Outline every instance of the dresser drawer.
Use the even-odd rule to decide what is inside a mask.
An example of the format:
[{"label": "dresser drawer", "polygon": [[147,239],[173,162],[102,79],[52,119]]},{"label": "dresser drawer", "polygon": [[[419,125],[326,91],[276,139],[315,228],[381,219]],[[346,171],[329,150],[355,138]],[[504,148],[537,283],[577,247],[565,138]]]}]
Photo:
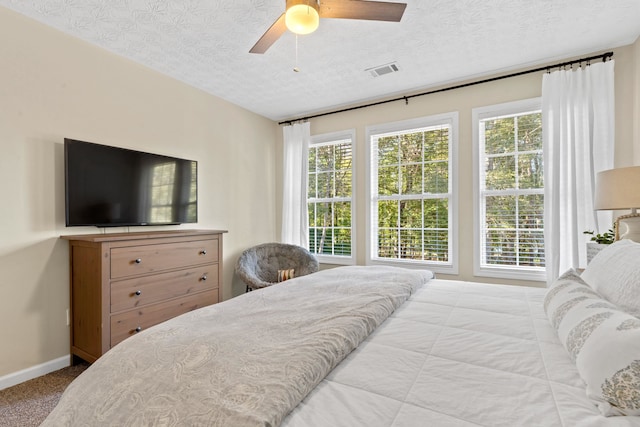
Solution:
[{"label": "dresser drawer", "polygon": [[218,302],[218,291],[208,291],[174,300],[168,301],[139,308],[111,316],[111,347],[140,331],[184,313],[213,304]]},{"label": "dresser drawer", "polygon": [[205,264],[214,262],[218,260],[218,239],[201,240],[172,243],[138,246],[111,248],[111,278],[116,279],[185,267]]},{"label": "dresser drawer", "polygon": [[194,268],[123,280],[111,283],[111,305],[110,312],[115,313],[182,296],[206,290],[217,289],[219,285],[218,280],[218,263]]}]

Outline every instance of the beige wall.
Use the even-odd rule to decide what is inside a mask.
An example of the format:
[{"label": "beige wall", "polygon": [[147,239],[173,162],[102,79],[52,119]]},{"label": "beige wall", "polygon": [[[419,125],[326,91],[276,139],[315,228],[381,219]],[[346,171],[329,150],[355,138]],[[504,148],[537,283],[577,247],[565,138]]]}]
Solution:
[{"label": "beige wall", "polygon": [[69,303],[67,242],[59,239],[60,234],[98,233],[96,228],[64,228],[64,185],[63,138],[68,137],[193,159],[199,161],[199,223],[188,228],[212,228],[229,230],[224,239],[224,298],[243,292],[242,284],[232,281],[234,263],[241,250],[256,243],[275,240],[275,146],[279,127],[273,122],[93,46],[70,37],[5,9],[0,7],[0,192],[0,346],[0,377],[62,357],[70,352],[66,314]]},{"label": "beige wall", "polygon": [[[459,112],[459,160],[458,164],[459,178],[459,211],[458,228],[459,274],[455,276],[439,274],[438,277],[443,278],[501,283],[515,283],[534,286],[543,286],[541,282],[516,281],[477,277],[473,275],[473,219],[472,108],[480,107],[541,96],[542,73],[535,73],[470,87],[411,99],[407,105],[402,101],[311,119],[311,134],[320,134],[355,128],[356,132],[356,230],[356,251],[358,264],[365,264],[365,195],[363,190],[365,185],[365,152],[367,145],[365,139],[365,130],[367,126],[455,111]],[[624,166],[631,163],[634,155],[633,132],[639,120],[638,89],[635,96],[629,88],[639,83],[639,41],[635,45],[614,49],[616,98],[616,138],[615,159],[617,166]],[[281,153],[282,137],[280,133],[278,147]],[[636,130],[636,150],[640,147]],[[278,183],[282,179],[278,163]],[[277,203],[279,217],[281,204]],[[640,153],[636,152],[636,159],[640,158]]]}]

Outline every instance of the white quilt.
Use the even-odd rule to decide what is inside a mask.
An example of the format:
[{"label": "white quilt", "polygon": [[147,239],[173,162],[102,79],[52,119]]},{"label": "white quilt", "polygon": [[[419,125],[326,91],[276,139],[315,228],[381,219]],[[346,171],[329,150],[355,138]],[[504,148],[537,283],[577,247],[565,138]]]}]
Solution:
[{"label": "white quilt", "polygon": [[432,280],[419,290],[313,390],[283,422],[285,427],[350,427],[357,426],[380,427],[456,426],[555,427],[621,427],[640,426],[640,417],[602,417],[592,402],[586,397],[585,385],[549,323],[541,306],[547,289],[494,285],[442,280]]}]

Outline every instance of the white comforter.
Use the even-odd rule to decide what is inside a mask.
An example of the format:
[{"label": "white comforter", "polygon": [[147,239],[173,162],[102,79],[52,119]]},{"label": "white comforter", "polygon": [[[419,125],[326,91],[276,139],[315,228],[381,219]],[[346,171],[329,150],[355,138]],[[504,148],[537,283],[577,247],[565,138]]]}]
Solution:
[{"label": "white comforter", "polygon": [[418,288],[433,276],[429,271],[416,271],[387,267],[345,267],[298,278],[175,318],[124,341],[108,352],[71,384],[42,426],[232,426],[276,426],[320,381]]},{"label": "white comforter", "polygon": [[[344,267],[304,277],[176,318],[117,345],[72,384],[43,426],[143,425],[148,426],[238,426],[245,425],[278,426],[295,427],[422,427],[477,426],[538,427],[640,427],[640,417],[602,417],[592,402],[587,399],[584,384],[541,309],[546,289],[434,280],[421,287],[430,273],[371,267]],[[345,354],[347,358],[330,371]],[[383,323],[367,337],[379,322]]]},{"label": "white comforter", "polygon": [[640,417],[602,417],[592,402],[586,397],[585,386],[547,319],[541,304],[547,289],[494,285],[442,280],[432,280],[415,294],[321,382],[283,422],[285,427],[339,427],[368,426],[373,427],[460,426],[551,427],[621,427],[640,426]]}]

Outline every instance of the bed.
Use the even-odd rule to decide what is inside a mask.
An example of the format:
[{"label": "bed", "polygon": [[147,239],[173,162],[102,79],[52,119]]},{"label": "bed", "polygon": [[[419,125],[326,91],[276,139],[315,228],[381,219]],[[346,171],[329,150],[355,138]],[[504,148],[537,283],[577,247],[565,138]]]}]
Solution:
[{"label": "bed", "polygon": [[[429,271],[386,267],[341,267],[301,277],[180,316],[134,336],[110,350],[70,385],[42,426],[161,426],[378,426],[382,427],[423,426],[640,426],[640,387],[633,371],[624,371],[625,386],[614,390],[614,401],[592,387],[621,364],[640,363],[640,320],[603,297],[575,271],[566,272],[550,289],[485,284],[435,279]],[[585,326],[582,311],[587,311],[587,319],[606,317],[590,331],[601,331],[604,338],[575,340],[575,325]],[[608,332],[609,322],[626,324],[624,331]],[[595,364],[595,377],[588,364]],[[619,407],[610,404],[620,398]]]}]

